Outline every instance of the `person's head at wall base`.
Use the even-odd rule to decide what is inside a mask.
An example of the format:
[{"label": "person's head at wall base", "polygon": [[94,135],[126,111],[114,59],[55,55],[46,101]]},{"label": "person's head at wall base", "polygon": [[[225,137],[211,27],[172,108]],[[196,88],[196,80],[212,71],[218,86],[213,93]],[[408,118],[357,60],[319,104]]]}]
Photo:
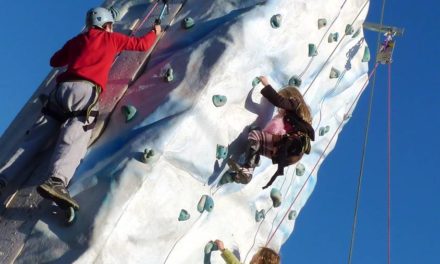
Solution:
[{"label": "person's head at wall base", "polygon": [[110,10],[107,9],[102,7],[96,7],[89,10],[86,15],[86,26],[88,29],[92,28],[96,28],[104,30],[108,32],[113,32],[113,28],[114,18]]},{"label": "person's head at wall base", "polygon": [[265,247],[261,247],[257,252],[252,258],[250,262],[250,264],[280,264],[280,258],[279,254],[272,249]]}]

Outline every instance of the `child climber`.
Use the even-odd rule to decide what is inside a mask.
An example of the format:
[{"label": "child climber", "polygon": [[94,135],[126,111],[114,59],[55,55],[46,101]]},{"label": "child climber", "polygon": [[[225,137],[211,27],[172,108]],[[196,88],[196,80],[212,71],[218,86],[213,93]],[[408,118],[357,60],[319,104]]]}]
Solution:
[{"label": "child climber", "polygon": [[244,163],[240,165],[233,160],[229,160],[228,163],[232,170],[236,172],[234,176],[234,181],[238,183],[246,184],[251,181],[254,168],[258,165],[259,161],[261,155],[271,158],[273,163],[278,165],[277,170],[265,187],[263,189],[267,188],[273,183],[277,176],[284,174],[284,167],[298,162],[302,157],[304,153],[309,154],[311,149],[310,140],[314,141],[314,130],[312,126],[312,119],[309,108],[305,102],[301,94],[296,87],[289,86],[284,88],[277,93],[272,87],[264,75],[258,78],[264,86],[261,93],[268,101],[278,108],[278,112],[270,121],[263,130],[252,130],[248,135],[248,141]]},{"label": "child climber", "polygon": [[[252,264],[279,264],[280,262],[280,257],[278,253],[271,249],[267,247],[263,247],[258,250],[256,254],[254,255],[249,263]],[[241,264],[240,262],[234,254],[229,250],[224,247],[224,243],[220,240],[217,240],[214,242],[217,247],[220,252],[221,250],[221,255],[224,260],[227,264]]]},{"label": "child climber", "polygon": [[57,86],[51,93],[48,101],[42,109],[43,114],[26,134],[24,142],[0,170],[0,192],[13,177],[18,174],[47,143],[50,139],[58,134],[58,138],[51,159],[47,180],[37,188],[38,193],[45,198],[53,200],[61,207],[72,207],[78,211],[79,205],[69,194],[66,188],[81,160],[85,155],[95,121],[97,117],[99,94],[105,91],[108,75],[116,55],[124,50],[141,51],[148,51],[153,45],[157,37],[161,32],[161,26],[157,25],[148,33],[141,37],[131,37],[118,33],[113,33],[113,27],[114,19],[112,14],[107,8],[97,7],[88,11],[86,15],[86,22],[87,30],[68,41],[63,47],[52,56],[49,64],[53,67],[61,67],[66,66],[66,70],[57,77]]}]

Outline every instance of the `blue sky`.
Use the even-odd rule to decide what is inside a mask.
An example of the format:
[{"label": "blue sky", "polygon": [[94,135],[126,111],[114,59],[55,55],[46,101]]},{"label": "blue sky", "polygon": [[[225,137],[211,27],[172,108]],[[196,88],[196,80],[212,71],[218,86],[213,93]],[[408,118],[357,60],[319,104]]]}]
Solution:
[{"label": "blue sky", "polygon": [[[440,31],[435,22],[437,18],[435,10],[440,10],[440,3],[432,1],[428,4],[415,4],[413,0],[396,1],[387,1],[384,23],[405,28],[405,35],[397,40],[392,67],[392,184],[391,263],[440,263],[440,213],[439,208],[440,196],[439,164],[440,160],[438,132],[440,125],[438,116],[440,104],[439,45]],[[336,147],[321,167],[316,188],[297,220],[295,231],[284,246],[282,251],[283,263],[347,263],[353,216],[355,194],[371,85],[363,95],[351,119],[342,132]],[[8,1],[3,7],[0,18],[2,39],[0,43],[1,57],[0,64],[2,97],[0,97],[0,134],[4,131],[50,70],[48,62],[51,55],[83,27],[85,10],[103,1],[34,1],[24,0],[20,1]],[[386,153],[387,66],[380,66],[378,71],[370,132],[360,204],[356,239],[352,263],[387,263],[387,158]],[[373,1],[370,6],[368,21],[379,22],[380,17],[381,1]],[[375,50],[376,33],[367,33],[367,39],[372,51]]]}]

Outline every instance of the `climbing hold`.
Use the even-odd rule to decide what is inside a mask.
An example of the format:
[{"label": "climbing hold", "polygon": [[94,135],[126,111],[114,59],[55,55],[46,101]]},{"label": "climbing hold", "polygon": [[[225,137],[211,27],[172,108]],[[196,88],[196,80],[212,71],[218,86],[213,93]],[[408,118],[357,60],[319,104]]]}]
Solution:
[{"label": "climbing hold", "polygon": [[336,42],[337,42],[339,37],[339,33],[337,32],[333,33],[330,33],[329,38],[328,36],[328,41],[329,43]]},{"label": "climbing hold", "polygon": [[260,222],[261,221],[265,218],[265,210],[263,209],[259,211],[258,210],[256,211],[255,218],[256,222]]},{"label": "climbing hold", "polygon": [[261,82],[259,78],[257,77],[255,77],[252,82],[252,86],[253,88],[259,84]]},{"label": "climbing hold", "polygon": [[174,77],[173,70],[170,66],[170,68],[168,68],[164,76],[164,80],[167,82],[169,82],[173,81]]},{"label": "climbing hold", "polygon": [[335,68],[332,67],[330,74],[330,79],[337,78],[339,78],[340,75],[340,71]]},{"label": "climbing hold", "polygon": [[223,95],[213,95],[212,99],[213,103],[216,107],[220,107],[226,104],[227,100],[227,97]]},{"label": "climbing hold", "polygon": [[146,148],[143,153],[142,160],[143,163],[148,163],[148,162],[154,155],[155,154],[153,149],[150,149]]},{"label": "climbing hold", "polygon": [[190,219],[190,214],[184,209],[183,208],[180,212],[178,219],[178,221],[185,221],[189,219]]},{"label": "climbing hold", "polygon": [[187,17],[182,20],[182,26],[184,29],[188,29],[192,28],[195,24],[194,19],[190,17]]},{"label": "climbing hold", "polygon": [[350,35],[353,34],[354,30],[351,24],[347,24],[345,29],[345,33],[346,35]]},{"label": "climbing hold", "polygon": [[302,163],[298,163],[296,167],[296,170],[295,171],[297,176],[303,176],[305,172],[305,167]]},{"label": "climbing hold", "polygon": [[324,126],[326,127],[321,127],[319,130],[319,135],[322,136],[326,134],[328,131],[329,133],[330,127],[331,126]]},{"label": "climbing hold", "polygon": [[209,254],[213,251],[219,250],[218,249],[217,244],[212,241],[208,242],[205,246],[204,251],[205,254]]},{"label": "climbing hold", "polygon": [[326,26],[327,24],[327,20],[324,18],[320,18],[322,19],[318,19],[318,29],[322,29],[321,28]]},{"label": "climbing hold", "polygon": [[302,81],[298,75],[293,75],[289,80],[288,84],[291,86],[300,87],[302,82]]},{"label": "climbing hold", "polygon": [[38,97],[38,99],[42,106],[43,104],[43,106],[46,105],[49,100],[49,96],[45,94],[40,94]]},{"label": "climbing hold", "polygon": [[219,159],[225,159],[227,157],[227,153],[228,153],[227,147],[226,147],[222,145],[217,144],[216,153],[216,158]]},{"label": "climbing hold", "polygon": [[282,16],[279,14],[272,16],[271,20],[271,24],[272,28],[279,28],[281,25],[282,20]]},{"label": "climbing hold", "polygon": [[297,215],[297,212],[295,210],[291,210],[288,215],[288,219],[291,220],[292,220],[296,219]]},{"label": "climbing hold", "polygon": [[134,106],[130,105],[125,105],[120,109],[122,109],[122,113],[125,115],[126,121],[126,122],[130,122],[136,116],[137,110]]},{"label": "climbing hold", "polygon": [[352,38],[356,38],[360,33],[360,29],[357,29],[355,33],[353,34]]},{"label": "climbing hold", "polygon": [[275,208],[281,205],[282,200],[282,196],[280,191],[276,188],[272,188],[270,195],[271,198],[273,203],[273,207],[275,207]]},{"label": "climbing hold", "polygon": [[318,54],[316,45],[314,44],[309,44],[308,47],[308,55],[309,57],[316,56]]},{"label": "climbing hold", "polygon": [[369,62],[370,60],[370,51],[368,47],[366,45],[364,51],[364,52],[362,60],[362,62]]},{"label": "climbing hold", "polygon": [[203,195],[200,200],[197,206],[197,210],[201,213],[206,210],[207,212],[211,212],[212,211],[214,206],[214,202],[212,198],[213,197],[211,197],[207,195]]}]

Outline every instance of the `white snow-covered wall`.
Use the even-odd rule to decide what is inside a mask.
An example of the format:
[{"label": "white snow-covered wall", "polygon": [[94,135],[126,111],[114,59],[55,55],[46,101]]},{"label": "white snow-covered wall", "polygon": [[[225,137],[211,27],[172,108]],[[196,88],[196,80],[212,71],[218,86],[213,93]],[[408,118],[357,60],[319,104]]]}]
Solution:
[{"label": "white snow-covered wall", "polygon": [[[43,218],[36,222],[26,239],[17,261],[26,262],[130,263],[223,263],[219,253],[213,252],[208,260],[203,250],[208,241],[220,239],[239,256],[242,262],[247,263],[259,247],[267,245],[278,251],[292,233],[296,221],[287,217],[290,212],[298,217],[317,181],[318,169],[328,153],[334,148],[338,134],[353,110],[353,106],[367,79],[368,64],[361,62],[366,44],[361,27],[368,11],[368,1],[362,0],[343,1],[271,0],[261,4],[262,0],[222,0],[204,1],[188,0],[163,38],[141,75],[129,88],[117,106],[104,133],[90,149],[70,185],[71,194],[80,202],[81,208],[76,225],[67,228],[57,227]],[[216,144],[227,146],[230,154],[237,157],[243,152],[249,127],[253,125],[263,127],[277,111],[260,95],[261,84],[252,89],[252,79],[265,74],[276,89],[286,86],[293,75],[301,75],[302,81],[300,88],[311,108],[316,136],[310,155],[305,155],[300,162],[306,168],[303,177],[296,174],[297,164],[286,168],[284,177],[279,177],[272,186],[280,190],[283,198],[281,207],[273,208],[269,189],[261,190],[277,168],[269,159],[263,158],[250,183],[246,185],[231,183],[218,188],[217,183],[228,168],[225,160],[216,158]],[[213,212],[198,213],[197,204],[203,195],[210,195],[214,201]],[[126,123],[119,109],[124,105],[133,105],[139,110],[134,121]],[[136,8],[145,7],[145,2],[127,0],[131,7],[124,11],[126,17],[139,15]],[[139,160],[145,148],[154,149],[155,155],[147,165]],[[176,78],[170,83],[164,82],[162,76],[165,68],[172,66]],[[181,20],[189,16],[195,20],[196,26],[187,31],[180,27]],[[215,107],[212,102],[212,95],[227,95],[227,103],[221,107]],[[275,29],[270,26],[271,17],[277,14],[282,16],[281,27]],[[307,56],[309,42],[318,46],[318,55],[314,57]],[[191,216],[187,221],[177,221],[181,209],[187,210]],[[266,212],[265,219],[260,222],[255,221],[255,213],[263,208]],[[339,41],[328,43],[328,35],[339,32]],[[331,68],[340,70],[339,78],[329,79]],[[352,24],[356,34],[345,35],[346,24]],[[327,26],[318,29],[319,18],[327,18]],[[327,126],[329,130],[322,136],[319,131]]]}]

